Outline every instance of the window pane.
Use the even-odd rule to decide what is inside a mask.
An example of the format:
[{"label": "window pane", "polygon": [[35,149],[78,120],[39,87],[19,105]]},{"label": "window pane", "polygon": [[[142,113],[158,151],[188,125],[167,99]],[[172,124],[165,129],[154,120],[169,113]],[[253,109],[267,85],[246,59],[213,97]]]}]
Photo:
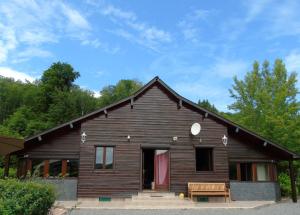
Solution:
[{"label": "window pane", "polygon": [[237,180],[237,164],[235,163],[230,163],[229,166],[229,174],[230,180]]},{"label": "window pane", "polygon": [[112,169],[113,167],[113,147],[106,147],[106,156],[105,165],[106,163],[105,168],[108,169]]},{"label": "window pane", "polygon": [[67,163],[67,176],[70,177],[78,177],[79,161],[77,160],[68,160]]},{"label": "window pane", "polygon": [[60,160],[49,160],[49,176],[56,177],[61,175],[62,169],[62,161]]},{"label": "window pane", "polygon": [[266,164],[257,164],[257,180],[260,181],[268,181],[269,179],[268,169],[268,165]]},{"label": "window pane", "polygon": [[95,168],[98,169],[102,169],[103,167],[103,147],[96,147],[96,155]]},{"label": "window pane", "polygon": [[196,151],[196,171],[212,171],[213,169],[213,162],[212,149],[210,148],[197,148]]},{"label": "window pane", "polygon": [[44,165],[44,160],[40,159],[33,159],[32,162],[32,176],[35,177],[43,177]]},{"label": "window pane", "polygon": [[250,163],[242,163],[240,164],[241,172],[241,181],[252,181],[252,164]]}]

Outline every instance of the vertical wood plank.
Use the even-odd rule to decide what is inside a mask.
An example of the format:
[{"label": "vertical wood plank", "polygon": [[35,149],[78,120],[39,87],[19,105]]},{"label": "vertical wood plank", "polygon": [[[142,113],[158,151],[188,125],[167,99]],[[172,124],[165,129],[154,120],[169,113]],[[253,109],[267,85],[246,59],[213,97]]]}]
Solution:
[{"label": "vertical wood plank", "polygon": [[3,176],[6,177],[8,177],[9,173],[9,169],[10,159],[10,154],[6,154],[8,155],[5,155],[4,162],[5,163]]},{"label": "vertical wood plank", "polygon": [[49,175],[49,160],[45,160],[44,163],[44,172],[43,177],[47,178]]},{"label": "vertical wood plank", "polygon": [[62,160],[62,176],[65,176],[67,172],[67,160]]},{"label": "vertical wood plank", "polygon": [[274,181],[274,172],[273,168],[274,168],[272,163],[269,163],[267,167],[268,169],[268,176],[270,181]]},{"label": "vertical wood plank", "polygon": [[26,168],[26,176],[28,172],[28,170],[31,176],[32,170],[32,160],[31,159],[27,159],[26,162],[27,167]]},{"label": "vertical wood plank", "polygon": [[277,164],[273,164],[274,175],[273,178],[274,176],[274,181],[278,181],[277,167]]},{"label": "vertical wood plank", "polygon": [[237,170],[237,180],[240,181],[241,181],[241,174],[240,163],[238,163],[236,164]]},{"label": "vertical wood plank", "polygon": [[257,164],[256,163],[252,163],[252,181],[257,181]]}]

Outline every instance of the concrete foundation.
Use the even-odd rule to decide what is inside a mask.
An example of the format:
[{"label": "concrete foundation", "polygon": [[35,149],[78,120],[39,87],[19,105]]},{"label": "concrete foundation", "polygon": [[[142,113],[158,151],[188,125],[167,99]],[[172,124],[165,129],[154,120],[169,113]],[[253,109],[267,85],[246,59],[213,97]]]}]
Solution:
[{"label": "concrete foundation", "polygon": [[280,194],[280,188],[278,183],[276,182],[236,182],[232,181],[230,182],[230,186],[231,196],[232,200],[241,201],[279,201],[281,197]]}]

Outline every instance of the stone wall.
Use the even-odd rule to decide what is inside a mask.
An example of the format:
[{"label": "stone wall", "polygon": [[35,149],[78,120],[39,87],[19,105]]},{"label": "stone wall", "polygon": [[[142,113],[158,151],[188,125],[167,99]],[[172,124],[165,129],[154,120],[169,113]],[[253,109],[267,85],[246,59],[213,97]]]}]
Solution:
[{"label": "stone wall", "polygon": [[57,195],[56,200],[76,200],[77,198],[77,180],[76,178],[72,179],[71,178],[69,179],[46,179],[46,182],[54,185],[56,189],[56,193]]},{"label": "stone wall", "polygon": [[230,186],[231,196],[232,200],[243,201],[253,201],[257,200],[274,201],[279,201],[280,199],[280,188],[278,183],[276,182],[236,182],[232,181],[230,182]]}]

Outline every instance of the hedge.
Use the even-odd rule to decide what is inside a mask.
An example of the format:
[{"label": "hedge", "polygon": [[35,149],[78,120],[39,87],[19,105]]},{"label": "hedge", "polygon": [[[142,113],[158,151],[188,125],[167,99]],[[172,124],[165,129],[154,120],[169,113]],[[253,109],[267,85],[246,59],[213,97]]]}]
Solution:
[{"label": "hedge", "polygon": [[[17,172],[16,168],[10,168],[9,171],[9,176],[7,177],[12,178],[16,178],[16,172]],[[3,177],[4,175],[4,168],[0,168],[0,179],[5,177]]]},{"label": "hedge", "polygon": [[0,214],[3,215],[46,215],[53,204],[55,200],[55,195],[53,186],[45,183],[33,181],[22,181],[14,179],[6,179],[0,180]]}]

